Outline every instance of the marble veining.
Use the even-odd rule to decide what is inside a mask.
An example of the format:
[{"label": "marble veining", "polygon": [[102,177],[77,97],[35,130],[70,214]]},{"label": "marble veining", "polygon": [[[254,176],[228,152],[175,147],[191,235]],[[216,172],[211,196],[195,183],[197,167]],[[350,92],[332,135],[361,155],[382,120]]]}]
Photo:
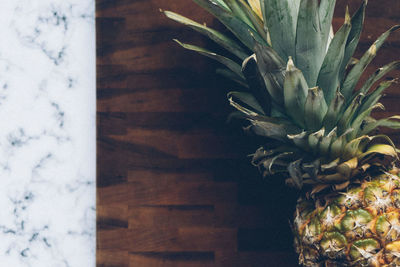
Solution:
[{"label": "marble veining", "polygon": [[95,45],[94,0],[1,0],[0,5],[0,204],[0,266],[69,267],[86,267],[95,266]]}]

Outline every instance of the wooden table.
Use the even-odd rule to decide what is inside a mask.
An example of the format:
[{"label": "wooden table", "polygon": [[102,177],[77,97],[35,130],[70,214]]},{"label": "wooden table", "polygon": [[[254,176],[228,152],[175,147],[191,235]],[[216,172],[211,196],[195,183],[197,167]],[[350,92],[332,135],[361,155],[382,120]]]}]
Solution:
[{"label": "wooden table", "polygon": [[[243,134],[238,123],[226,124],[226,118],[231,110],[226,100],[226,91],[236,86],[213,73],[217,64],[208,59],[182,49],[172,42],[172,38],[213,48],[216,46],[201,36],[182,26],[168,20],[159,13],[159,8],[172,10],[222,30],[221,25],[189,0],[97,0],[98,132],[98,172],[97,267],[129,267],[260,266],[276,267],[297,266],[292,247],[292,238],[288,224],[295,203],[296,193],[284,187],[279,179],[265,182],[260,179],[256,169],[252,168],[246,155],[253,152],[257,146],[257,140],[250,139]],[[365,51],[376,37],[390,26],[400,22],[400,5],[398,0],[370,0],[367,24],[357,56],[361,55],[360,51]],[[385,63],[400,58],[400,34],[395,34],[389,41],[373,64],[368,73]],[[384,102],[388,110],[375,113],[379,117],[400,112],[399,99],[400,86],[392,86]],[[340,0],[334,24],[336,29],[342,24],[346,1]],[[389,132],[398,143],[399,139],[395,132]],[[359,1],[351,1],[352,11]],[[399,70],[390,75],[400,77]]]}]

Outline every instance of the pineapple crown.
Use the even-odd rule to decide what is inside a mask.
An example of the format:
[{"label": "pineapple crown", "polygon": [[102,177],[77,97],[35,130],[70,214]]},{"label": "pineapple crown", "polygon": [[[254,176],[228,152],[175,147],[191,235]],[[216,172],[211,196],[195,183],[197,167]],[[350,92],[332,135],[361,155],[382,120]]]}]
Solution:
[{"label": "pineapple crown", "polygon": [[368,135],[379,127],[387,127],[400,130],[400,115],[377,120],[371,117],[371,112],[375,109],[384,109],[379,101],[383,93],[395,80],[379,82],[389,72],[400,67],[400,61],[396,61],[380,68],[356,91],[356,87],[363,73],[391,33],[400,28],[396,25],[380,36],[360,59],[352,58],[360,38],[364,22],[367,0],[363,2],[352,18],[347,7],[344,23],[336,33],[333,32],[332,21],[336,0],[192,0],[216,17],[235,37],[231,38],[225,34],[170,11],[163,11],[168,18],[184,24],[205,35],[228,51],[232,57],[226,57],[200,47],[175,40],[182,46],[222,63],[227,68],[217,71],[243,86],[243,91],[228,92],[229,103],[250,123],[247,129],[259,136],[265,137],[265,142],[253,155],[253,164],[259,167],[264,176],[280,173],[287,178],[287,184],[300,188],[304,185],[312,185],[314,193],[332,185],[337,189],[345,187],[350,183],[351,179],[371,168],[390,168],[397,159],[397,150],[390,138],[384,135]]}]

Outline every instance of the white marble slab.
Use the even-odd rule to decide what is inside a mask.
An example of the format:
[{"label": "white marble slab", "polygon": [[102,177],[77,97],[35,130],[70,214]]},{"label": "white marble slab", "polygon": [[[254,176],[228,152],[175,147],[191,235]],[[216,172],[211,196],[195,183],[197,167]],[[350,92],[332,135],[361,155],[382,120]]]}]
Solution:
[{"label": "white marble slab", "polygon": [[94,0],[0,0],[0,241],[0,266],[69,267],[86,267],[95,266],[95,45]]}]

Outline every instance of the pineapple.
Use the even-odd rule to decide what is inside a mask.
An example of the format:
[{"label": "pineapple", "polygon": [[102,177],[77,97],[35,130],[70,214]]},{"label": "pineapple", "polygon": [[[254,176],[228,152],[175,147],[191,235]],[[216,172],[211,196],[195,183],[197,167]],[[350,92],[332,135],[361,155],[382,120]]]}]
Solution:
[{"label": "pineapple", "polygon": [[356,88],[364,71],[392,32],[396,31],[400,26],[395,26],[383,33],[359,59],[353,58],[362,31],[367,3],[365,0],[352,17],[346,9],[344,23],[335,34],[332,28],[332,19],[336,3],[332,0],[192,0],[213,15],[233,33],[232,37],[170,11],[163,11],[168,18],[184,24],[205,35],[225,49],[230,56],[224,56],[194,45],[176,41],[182,46],[218,61],[226,67],[217,71],[239,84],[244,90],[227,93],[229,102],[248,123],[247,130],[264,138],[260,147],[252,156],[252,162],[265,177],[277,174],[284,179],[288,185],[298,188],[301,193],[292,223],[299,263],[303,266],[400,266],[400,184],[399,171],[395,166],[398,161],[397,149],[388,136],[377,134],[377,129],[382,126],[400,130],[400,115],[377,120],[371,116],[372,110],[384,108],[379,101],[384,91],[396,80],[379,82],[389,72],[400,67],[400,61],[396,61],[380,68],[363,83]]}]

